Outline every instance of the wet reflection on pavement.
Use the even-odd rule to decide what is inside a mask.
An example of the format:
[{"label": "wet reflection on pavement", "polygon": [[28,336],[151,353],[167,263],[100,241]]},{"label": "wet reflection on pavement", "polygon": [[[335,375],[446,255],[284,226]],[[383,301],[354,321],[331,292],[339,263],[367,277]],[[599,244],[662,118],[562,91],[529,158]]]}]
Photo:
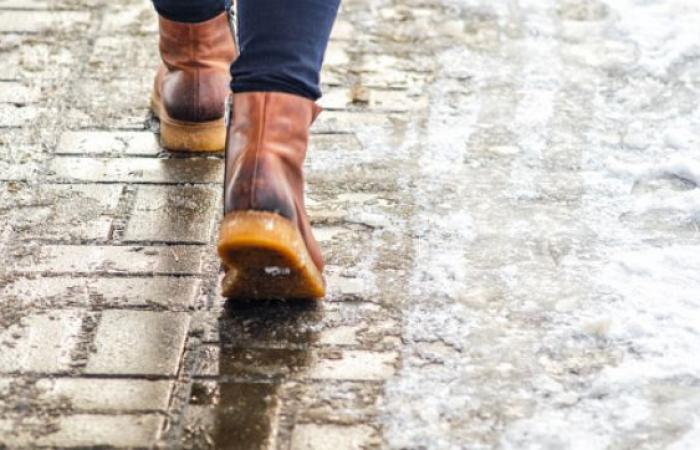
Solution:
[{"label": "wet reflection on pavement", "polygon": [[309,348],[318,338],[318,324],[322,316],[322,309],[317,301],[292,302],[274,301],[228,301],[218,321],[218,343],[205,345],[204,358],[205,362],[200,371],[200,379],[194,382],[189,415],[196,414],[200,416],[189,420],[190,424],[199,423],[199,428],[187,430],[193,446],[223,449],[256,449],[272,447],[276,439],[281,406],[280,399],[284,383],[295,378],[309,366],[311,359]]}]

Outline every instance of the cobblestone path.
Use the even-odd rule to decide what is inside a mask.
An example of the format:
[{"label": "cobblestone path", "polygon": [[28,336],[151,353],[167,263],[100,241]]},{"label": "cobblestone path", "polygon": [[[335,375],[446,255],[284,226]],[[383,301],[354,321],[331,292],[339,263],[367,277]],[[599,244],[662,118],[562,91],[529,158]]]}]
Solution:
[{"label": "cobblestone path", "polygon": [[323,71],[325,111],[314,126],[307,167],[309,212],[328,261],[329,295],[323,303],[227,303],[218,295],[219,267],[213,246],[221,211],[222,157],[191,157],[163,152],[154,136],[158,125],[148,116],[148,97],[158,57],[156,19],[147,0],[0,0],[0,385],[0,447],[67,447],[349,449],[366,448],[693,449],[700,437],[700,283],[699,42],[700,6],[691,0],[344,0]]}]

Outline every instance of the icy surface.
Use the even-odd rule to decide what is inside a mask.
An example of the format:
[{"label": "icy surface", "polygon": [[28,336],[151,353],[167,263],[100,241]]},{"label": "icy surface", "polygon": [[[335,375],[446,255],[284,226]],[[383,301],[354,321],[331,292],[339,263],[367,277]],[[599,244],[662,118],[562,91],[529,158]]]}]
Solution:
[{"label": "icy surface", "polygon": [[[700,429],[700,231],[700,149],[698,104],[700,3],[689,1],[539,1],[494,2],[454,0],[434,7],[458,21],[433,21],[436,38],[427,44],[437,56],[434,76],[425,87],[429,107],[414,116],[400,148],[415,160],[415,172],[403,180],[415,206],[406,231],[415,237],[409,291],[404,307],[402,368],[388,383],[383,408],[387,443],[391,448],[503,448],[507,449],[696,448]],[[407,13],[417,27],[425,19]]]}]

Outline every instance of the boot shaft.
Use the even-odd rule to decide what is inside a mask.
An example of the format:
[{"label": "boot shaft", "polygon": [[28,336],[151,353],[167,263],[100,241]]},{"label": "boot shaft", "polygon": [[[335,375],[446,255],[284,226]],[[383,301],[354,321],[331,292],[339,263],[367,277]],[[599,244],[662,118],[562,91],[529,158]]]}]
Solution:
[{"label": "boot shaft", "polygon": [[175,121],[190,123],[198,123],[215,121],[223,118],[225,101],[230,89],[230,65],[236,57],[236,51],[226,12],[216,17],[202,23],[182,23],[159,17],[160,35],[160,51],[163,64],[159,69],[155,80],[154,91],[155,101],[160,109],[164,110],[165,120],[171,119]]},{"label": "boot shaft", "polygon": [[309,128],[321,110],[312,100],[290,94],[267,92],[233,94],[231,121],[228,132],[226,152],[225,201],[225,213],[236,210],[251,210],[275,212],[296,222],[299,208],[303,208],[303,177],[302,170],[309,139]]},{"label": "boot shaft", "polygon": [[176,22],[159,16],[159,49],[164,63],[169,70],[193,70],[197,68],[206,68],[224,70],[228,72],[230,65],[236,57],[236,51],[226,12],[206,21],[198,23],[192,23]]}]

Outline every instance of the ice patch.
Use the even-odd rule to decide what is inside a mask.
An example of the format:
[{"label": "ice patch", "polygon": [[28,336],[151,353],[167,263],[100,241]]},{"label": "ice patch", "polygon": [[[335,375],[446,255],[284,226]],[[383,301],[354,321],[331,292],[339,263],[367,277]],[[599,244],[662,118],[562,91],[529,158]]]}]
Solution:
[{"label": "ice patch", "polygon": [[655,163],[632,165],[611,159],[607,163],[607,167],[611,174],[631,180],[635,182],[640,182],[662,178],[675,177],[691,183],[696,186],[700,186],[700,160],[682,155],[674,155],[669,157],[667,161]]}]

